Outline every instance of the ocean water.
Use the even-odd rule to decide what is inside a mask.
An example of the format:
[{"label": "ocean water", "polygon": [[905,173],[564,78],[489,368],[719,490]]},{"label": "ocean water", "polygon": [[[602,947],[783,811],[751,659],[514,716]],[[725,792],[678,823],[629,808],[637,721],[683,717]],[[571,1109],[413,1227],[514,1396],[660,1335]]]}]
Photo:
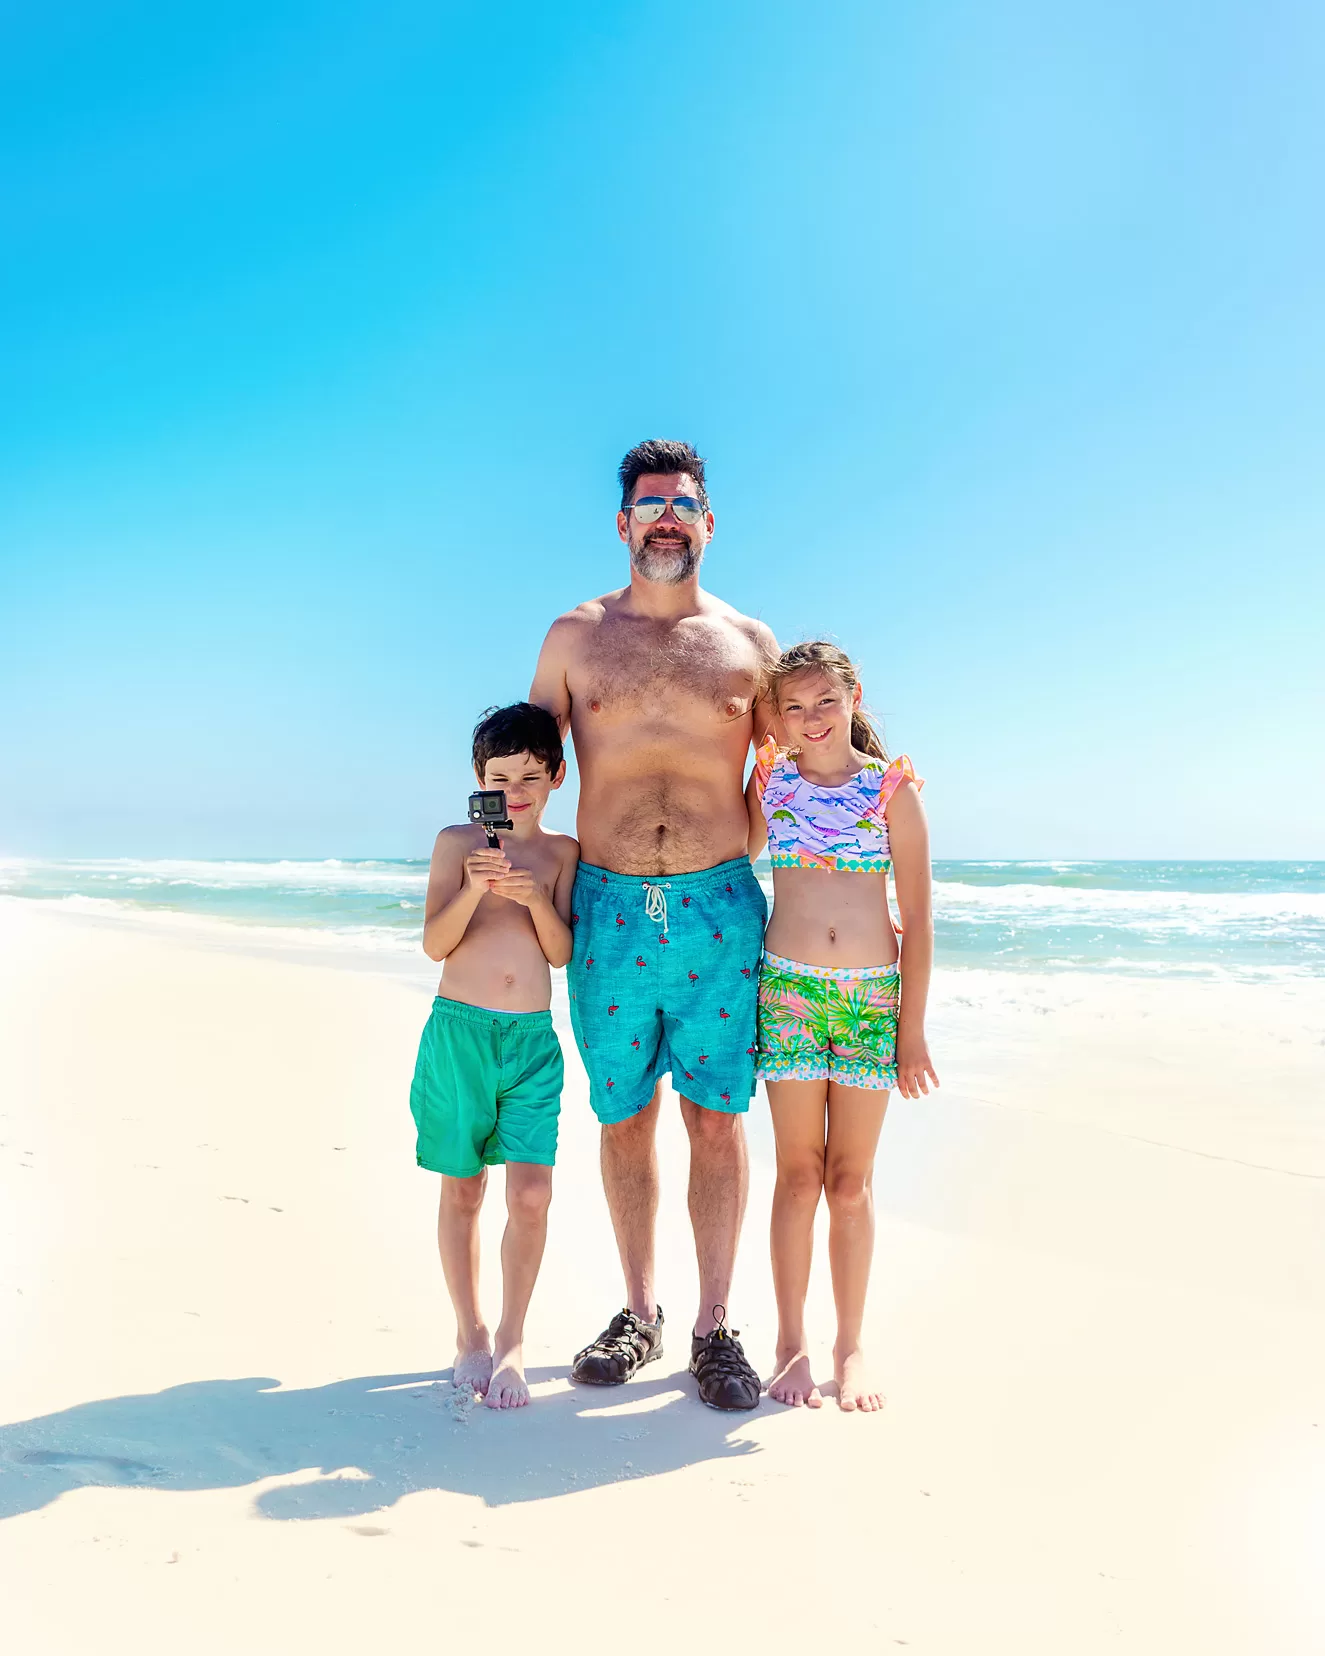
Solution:
[{"label": "ocean water", "polygon": [[[1279,974],[1325,976],[1325,862],[1093,862],[967,861],[935,864],[936,949],[941,966],[1041,972],[1098,968],[1129,973],[1218,974],[1247,979]],[[0,893],[94,912],[251,928],[301,945],[407,955],[419,949],[427,874],[427,862],[410,860],[0,860]],[[766,891],[772,894],[769,870],[756,864]]]}]

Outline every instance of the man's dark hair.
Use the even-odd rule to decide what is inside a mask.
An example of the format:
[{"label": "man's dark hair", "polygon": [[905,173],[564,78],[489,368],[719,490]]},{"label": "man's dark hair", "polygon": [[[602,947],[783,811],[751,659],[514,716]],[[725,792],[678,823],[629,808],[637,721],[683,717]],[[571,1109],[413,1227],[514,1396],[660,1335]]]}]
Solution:
[{"label": "man's dark hair", "polygon": [[689,443],[667,439],[649,439],[633,447],[621,461],[618,474],[622,491],[622,511],[629,507],[636,483],[642,474],[687,473],[694,481],[702,504],[707,508],[709,504],[705,476],[705,461]]},{"label": "man's dark hair", "polygon": [[546,709],[527,702],[520,702],[506,707],[488,709],[473,731],[472,756],[474,765],[481,777],[489,760],[526,752],[546,765],[550,776],[555,776],[563,761],[563,745],[557,721]]}]

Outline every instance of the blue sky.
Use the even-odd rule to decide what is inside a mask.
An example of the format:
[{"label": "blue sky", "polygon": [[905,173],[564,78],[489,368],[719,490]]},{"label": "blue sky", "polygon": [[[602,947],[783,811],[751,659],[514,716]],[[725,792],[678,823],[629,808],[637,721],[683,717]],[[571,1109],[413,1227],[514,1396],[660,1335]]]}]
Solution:
[{"label": "blue sky", "polygon": [[1325,856],[1325,558],[1325,233],[1319,208],[1325,15],[1309,4],[828,4],[732,3],[677,14],[625,5],[234,4],[221,11],[159,5],[7,9],[0,32],[0,854],[417,855],[464,806],[468,731],[482,706],[522,695],[551,616],[626,577],[613,522],[615,462],[642,435],[684,435],[708,456],[717,523],[705,584],[792,639],[831,631],[857,658],[889,739],[924,773],[937,853],[948,856]]}]

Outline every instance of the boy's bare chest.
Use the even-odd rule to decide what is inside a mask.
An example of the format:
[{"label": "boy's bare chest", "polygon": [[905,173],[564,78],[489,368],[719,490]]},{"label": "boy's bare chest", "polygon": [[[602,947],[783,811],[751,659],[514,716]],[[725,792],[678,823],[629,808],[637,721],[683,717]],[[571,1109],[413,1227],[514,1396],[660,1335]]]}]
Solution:
[{"label": "boy's bare chest", "polygon": [[635,621],[606,621],[592,635],[569,677],[573,703],[579,712],[615,714],[663,714],[682,705],[701,708],[729,719],[749,712],[757,687],[758,660],[752,642],[731,625],[694,619],[669,627]]}]

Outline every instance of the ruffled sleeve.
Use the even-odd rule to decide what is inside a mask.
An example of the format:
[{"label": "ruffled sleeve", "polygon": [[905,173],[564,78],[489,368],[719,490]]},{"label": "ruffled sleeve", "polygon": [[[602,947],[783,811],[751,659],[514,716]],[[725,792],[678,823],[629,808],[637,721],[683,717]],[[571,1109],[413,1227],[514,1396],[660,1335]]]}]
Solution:
[{"label": "ruffled sleeve", "polygon": [[894,792],[905,781],[912,781],[918,789],[924,787],[924,779],[917,776],[908,755],[901,755],[889,765],[882,779],[877,809],[882,813]]},{"label": "ruffled sleeve", "polygon": [[754,777],[757,798],[762,802],[765,789],[775,766],[777,755],[776,742],[771,732],[756,751]]}]

